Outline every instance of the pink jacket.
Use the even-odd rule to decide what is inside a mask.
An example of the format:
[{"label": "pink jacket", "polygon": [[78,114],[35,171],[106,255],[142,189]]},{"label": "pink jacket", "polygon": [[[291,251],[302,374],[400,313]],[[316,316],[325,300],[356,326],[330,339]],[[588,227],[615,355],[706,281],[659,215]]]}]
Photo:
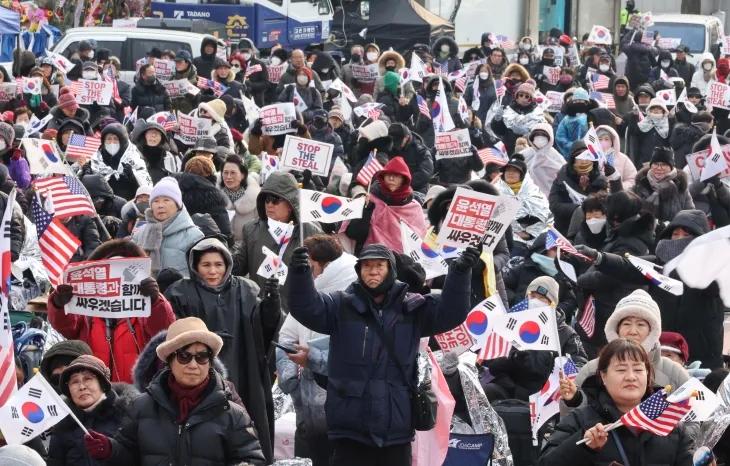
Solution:
[{"label": "pink jacket", "polygon": [[407,204],[402,206],[390,206],[376,196],[371,196],[370,199],[375,205],[370,226],[370,232],[363,246],[378,243],[384,244],[390,249],[402,255],[403,251],[399,220],[402,219],[419,237],[424,238],[427,230],[427,226],[424,217],[422,207],[414,200]]},{"label": "pink jacket", "polygon": [[601,125],[596,128],[596,131],[603,130],[607,131],[612,135],[614,151],[614,166],[618,173],[620,174],[624,190],[627,191],[634,186],[637,173],[637,171],[633,163],[628,156],[621,152],[620,151],[620,139],[616,131],[608,125]]}]

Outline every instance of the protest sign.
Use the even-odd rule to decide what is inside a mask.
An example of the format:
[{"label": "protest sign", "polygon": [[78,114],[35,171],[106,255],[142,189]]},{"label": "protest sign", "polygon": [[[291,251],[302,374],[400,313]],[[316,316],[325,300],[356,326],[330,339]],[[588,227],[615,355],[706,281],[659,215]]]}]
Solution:
[{"label": "protest sign", "polygon": [[296,118],[296,111],[293,103],[279,103],[266,106],[259,110],[259,117],[262,124],[262,130],[264,135],[277,135],[296,132],[296,129],[292,128],[291,124]]},{"label": "protest sign", "polygon": [[658,46],[661,48],[669,50],[674,49],[676,49],[681,43],[681,38],[660,38],[658,42]]},{"label": "protest sign", "polygon": [[436,160],[465,157],[472,155],[471,146],[471,142],[467,128],[445,133],[437,133],[435,137],[435,146],[437,150],[436,155]]},{"label": "protest sign", "polygon": [[728,93],[728,85],[718,82],[711,82],[708,87],[707,91],[706,100],[706,104],[713,107],[717,107],[725,109],[728,109],[727,95]]},{"label": "protest sign", "polygon": [[552,47],[552,48],[554,52],[554,62],[556,66],[561,67],[563,66],[564,56],[564,49],[561,47]]},{"label": "protest sign", "polygon": [[490,252],[494,250],[498,241],[502,236],[515,215],[519,206],[519,201],[502,196],[495,196],[467,190],[458,187],[436,240],[436,244],[463,248],[469,246],[475,247],[484,242],[484,250]]},{"label": "protest sign", "polygon": [[355,65],[351,65],[353,77],[356,80],[362,83],[371,83],[376,81],[379,76],[379,70],[377,64],[364,65]]},{"label": "protest sign", "polygon": [[547,103],[546,107],[546,111],[553,113],[561,112],[563,104],[564,93],[555,91],[547,91],[546,95]]},{"label": "protest sign", "polygon": [[278,84],[283,74],[286,70],[289,65],[285,63],[277,66],[269,66],[268,69],[269,75],[269,79],[271,83]]},{"label": "protest sign", "polygon": [[286,167],[299,171],[310,170],[314,175],[329,176],[331,158],[333,153],[334,146],[328,143],[318,142],[311,139],[305,139],[289,135],[287,134],[282,151],[282,166]]},{"label": "protest sign", "polygon": [[140,292],[140,282],[150,276],[151,259],[147,257],[121,258],[96,261],[88,261],[76,264],[66,269],[63,275],[63,283],[73,287],[73,296],[71,300],[65,307],[66,314],[72,314],[104,318],[117,318],[149,317],[151,309],[151,302],[150,297],[142,296]]},{"label": "protest sign", "polygon": [[208,136],[211,128],[211,120],[207,119],[193,117],[179,112],[178,118],[179,124],[179,132],[175,135],[175,139],[179,140],[185,144],[191,146],[201,137]]},{"label": "protest sign", "polygon": [[166,81],[162,81],[162,83],[167,90],[171,98],[180,97],[184,95],[189,92],[187,88],[191,87],[190,82],[186,79],[179,79],[181,80]]},{"label": "protest sign", "polygon": [[721,46],[721,53],[723,56],[729,54],[730,54],[730,36],[723,36],[722,35],[720,44]]},{"label": "protest sign", "polygon": [[129,18],[127,19],[113,19],[112,24],[112,28],[137,28],[137,22],[142,18]]},{"label": "protest sign", "polygon": [[[710,149],[708,149],[690,154],[686,155],[687,164],[692,178],[696,181],[700,181],[702,169],[704,168],[705,162],[705,158],[709,155]],[[729,166],[730,166],[730,145],[721,146],[722,151]],[[730,176],[730,167],[723,172],[719,174],[720,179]]]},{"label": "protest sign", "polygon": [[11,100],[16,97],[17,87],[17,83],[0,83],[0,101],[6,102]]},{"label": "protest sign", "polygon": [[466,323],[462,323],[460,326],[444,333],[436,335],[435,338],[443,352],[446,353],[453,352],[458,356],[469,350],[473,346],[474,342],[470,334],[467,329]]},{"label": "protest sign", "polygon": [[559,82],[561,72],[562,68],[558,66],[552,67],[543,66],[543,73],[546,79],[550,84],[555,85]]},{"label": "protest sign", "polygon": [[76,102],[81,105],[90,105],[94,103],[101,105],[109,105],[113,94],[113,83],[102,81],[78,79],[81,87],[81,90],[76,97]]},{"label": "protest sign", "polygon": [[155,59],[154,63],[153,65],[156,77],[161,81],[165,81],[170,80],[175,71],[175,61],[169,60]]}]

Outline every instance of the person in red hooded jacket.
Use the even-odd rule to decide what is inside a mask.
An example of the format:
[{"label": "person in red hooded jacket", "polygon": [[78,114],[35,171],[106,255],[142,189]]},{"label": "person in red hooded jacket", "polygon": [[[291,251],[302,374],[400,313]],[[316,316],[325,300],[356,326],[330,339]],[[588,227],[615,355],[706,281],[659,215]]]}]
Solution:
[{"label": "person in red hooded jacket", "polygon": [[[49,320],[53,328],[70,340],[80,340],[86,342],[92,350],[94,356],[102,360],[111,371],[112,382],[133,383],[132,370],[138,356],[152,337],[175,321],[174,313],[170,304],[160,292],[158,284],[154,278],[146,278],[140,282],[140,294],[150,297],[152,303],[150,316],[145,318],[107,319],[65,313],[64,306],[70,302],[73,296],[73,289],[71,285],[59,285],[49,296],[47,303]],[[146,257],[145,252],[137,245],[127,240],[117,239],[100,244],[88,257],[89,261],[121,257]]]},{"label": "person in red hooded jacket", "polygon": [[[400,233],[400,220],[404,221],[412,230],[422,238],[425,234],[427,229],[421,205],[413,197],[413,190],[411,186],[411,173],[403,157],[397,156],[390,160],[372,180],[369,192],[366,196],[365,207],[362,218],[352,220],[343,226],[340,232],[345,234],[345,239],[340,234],[341,240],[348,239],[355,243],[353,250],[357,256],[364,246],[376,243],[384,244],[393,251],[400,254],[404,253]],[[353,197],[358,189],[365,189],[357,185],[353,188]]]},{"label": "person in red hooded jacket", "polygon": [[[713,106],[712,114],[716,123],[716,129],[718,134],[724,134],[730,127],[730,119],[729,121],[730,111],[720,107]],[[730,59],[726,58],[720,58],[717,62],[716,79],[717,81],[724,84],[730,84]]]}]

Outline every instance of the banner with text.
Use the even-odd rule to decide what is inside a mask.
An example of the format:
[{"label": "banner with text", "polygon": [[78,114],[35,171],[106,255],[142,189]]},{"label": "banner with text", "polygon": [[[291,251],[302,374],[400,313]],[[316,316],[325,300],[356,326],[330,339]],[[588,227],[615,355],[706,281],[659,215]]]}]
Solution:
[{"label": "banner with text", "polygon": [[435,158],[437,160],[464,157],[472,155],[471,146],[471,142],[468,129],[462,129],[445,133],[437,133],[435,139],[435,146],[437,150]]},{"label": "banner with text", "polygon": [[259,110],[259,117],[261,121],[263,134],[268,135],[278,135],[296,132],[296,129],[292,128],[291,124],[296,118],[296,110],[293,103],[289,102],[285,103],[279,103],[266,106]]},{"label": "banner with text", "polygon": [[88,80],[78,79],[82,89],[76,97],[76,102],[81,105],[90,105],[94,103],[101,105],[109,105],[113,94],[113,83],[104,81]]},{"label": "banner with text", "polygon": [[298,171],[310,170],[314,175],[329,176],[330,167],[334,146],[330,144],[288,135],[287,134],[282,151],[282,166]]},{"label": "banner with text", "polygon": [[179,128],[179,132],[175,135],[175,139],[179,140],[189,146],[194,145],[197,140],[202,137],[208,136],[211,128],[211,120],[207,119],[193,117],[179,112],[178,116]]}]

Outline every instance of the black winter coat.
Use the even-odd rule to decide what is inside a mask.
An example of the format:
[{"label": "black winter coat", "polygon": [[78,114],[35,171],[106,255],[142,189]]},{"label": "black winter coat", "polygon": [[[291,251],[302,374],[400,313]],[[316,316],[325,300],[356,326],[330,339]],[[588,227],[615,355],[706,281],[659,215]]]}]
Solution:
[{"label": "black winter coat", "polygon": [[[20,208],[17,208],[11,217],[10,239],[11,257],[12,263],[18,260],[22,249],[25,237],[25,227],[22,213]],[[0,212],[5,212],[5,210],[8,206],[8,195],[3,192],[0,192]],[[22,197],[21,193],[18,197]]]},{"label": "black winter coat", "polygon": [[[595,396],[589,397],[589,405],[574,410],[561,420],[543,448],[538,461],[538,466],[587,465],[607,465],[615,463],[624,464],[628,461],[631,466],[650,466],[654,465],[685,466],[692,466],[693,442],[682,423],[677,426],[665,437],[655,435],[647,431],[642,431],[637,435],[627,428],[622,426],[614,430],[615,434],[609,433],[609,440],[600,451],[593,451],[585,445],[576,445],[584,436],[585,432],[599,423],[605,426],[617,421],[622,416],[605,389],[597,389],[597,382],[589,380],[597,378],[593,376],[584,382],[581,389],[595,391]],[[628,459],[623,460],[616,443],[616,433]]]},{"label": "black winter coat", "polygon": [[691,83],[694,74],[696,70],[695,65],[691,64],[686,60],[681,62],[676,59],[674,59],[673,67],[677,70],[679,77],[683,78],[686,86],[689,87],[686,83]]},{"label": "black winter coat", "polygon": [[392,123],[403,121],[402,117],[402,113],[400,109],[399,99],[389,91],[385,90],[376,95],[376,103],[383,104],[381,109],[382,113],[390,119]]},{"label": "black winter coat", "polygon": [[[65,115],[59,107],[54,107],[49,111],[53,115],[53,119],[48,124],[46,128],[58,130],[62,126],[65,121],[71,119]],[[73,118],[82,123],[87,135],[92,135],[90,124],[90,115],[89,111],[83,108],[79,107]]]},{"label": "black winter coat", "polygon": [[406,163],[411,174],[411,186],[413,190],[426,194],[429,187],[429,183],[434,171],[433,163],[430,152],[425,145],[421,136],[415,133],[411,133],[411,137],[405,148],[399,150],[393,147],[390,159],[400,155]]},{"label": "black winter coat", "polygon": [[[480,102],[478,110],[476,112],[477,117],[483,122],[486,121],[487,113],[492,104],[497,101],[496,90],[495,92],[494,83],[491,77],[484,81],[478,78],[478,75],[475,79],[479,79],[479,96]],[[472,105],[474,98],[474,90],[473,85],[468,85],[463,95],[465,102],[469,108],[473,108]]]},{"label": "black winter coat", "polygon": [[438,179],[441,185],[445,185],[460,184],[465,183],[471,179],[472,172],[484,169],[484,164],[478,154],[475,146],[471,146],[471,156],[437,160],[435,164],[435,170],[438,174]]},{"label": "black winter coat", "polygon": [[[596,358],[597,350],[607,343],[604,328],[609,316],[614,312],[617,302],[638,288],[647,289],[646,284],[637,284],[625,281],[621,276],[609,275],[600,271],[596,265],[592,265],[587,272],[579,276],[577,284],[583,291],[583,299],[579,308],[583,309],[585,301],[591,294],[595,299],[596,311],[594,336],[589,338],[580,326],[576,326],[576,330],[586,345],[589,358]],[[646,256],[654,243],[654,216],[648,213],[641,213],[624,221],[619,227],[610,231],[603,252],[616,254],[622,256],[626,253],[636,256]]]},{"label": "black winter coat", "polygon": [[[296,86],[296,90],[303,102],[308,108],[301,113],[305,123],[311,122],[312,117],[314,110],[323,109],[321,94],[316,88],[310,87],[302,88]],[[294,102],[294,92],[295,86],[288,86],[278,95],[278,102]]]},{"label": "black winter coat", "polygon": [[659,193],[659,204],[655,207],[648,199],[653,191],[648,179],[649,167],[640,170],[637,174],[635,184],[631,190],[640,197],[644,203],[645,210],[653,213],[656,218],[660,221],[672,221],[678,212],[685,210],[694,209],[694,204],[688,189],[689,180],[687,174],[683,171],[677,170],[677,176],[674,178],[673,183]]},{"label": "black winter coat", "polygon": [[628,79],[632,87],[631,91],[634,92],[638,86],[649,81],[649,76],[652,68],[657,65],[655,57],[657,55],[654,48],[637,41],[629,43],[633,33],[629,32],[624,38],[621,43],[621,51],[625,53],[627,57],[625,75]]},{"label": "black winter coat", "polygon": [[[345,154],[342,142],[338,134],[334,130],[330,123],[327,123],[324,128],[318,129],[311,125],[308,125],[308,130],[312,140],[331,144],[334,146],[332,155],[328,169],[330,173],[334,165],[335,161],[338,157],[343,161],[345,161]],[[328,184],[327,177],[323,177],[324,185]]]},{"label": "black winter coat", "polygon": [[154,466],[165,464],[196,466],[224,466],[243,463],[255,465],[265,465],[266,461],[256,436],[256,431],[247,412],[230,400],[231,395],[220,375],[213,371],[200,403],[192,409],[186,421],[180,424],[176,422],[179,408],[171,403],[168,382],[171,371],[167,369],[158,373],[145,392],[129,404],[127,413],[117,434],[111,441],[112,455],[105,463],[112,466],[125,466],[129,465]]},{"label": "black winter coat", "polygon": [[[429,149],[435,146],[435,137],[433,124],[433,120],[429,117],[424,116],[419,110],[417,100],[417,96],[414,95],[407,106],[401,108],[401,121],[406,121],[412,117],[414,122],[413,126],[414,132],[422,136],[425,144]],[[466,127],[461,118],[458,110],[459,100],[452,97],[451,88],[450,84],[443,80],[444,87],[448,104],[448,110],[457,129]],[[434,102],[435,95],[424,98],[429,109],[429,114],[431,114]],[[424,82],[424,88],[428,89],[429,85]]]},{"label": "black winter coat", "polygon": [[[140,394],[133,386],[125,383],[114,383],[111,389],[106,392],[106,399],[101,402],[90,412],[79,409],[69,399],[67,403],[72,411],[85,427],[110,437],[114,436],[121,424],[129,403]],[[78,465],[99,466],[103,463],[90,457],[86,448],[84,440],[84,433],[72,417],[68,416],[54,427],[50,442],[47,464],[49,466],[74,466]]]},{"label": "black winter coat", "polygon": [[124,113],[124,108],[130,106],[132,97],[131,90],[132,92],[132,86],[126,82],[121,80],[117,80],[117,84],[119,95],[122,101],[120,105],[117,106],[118,110],[113,113],[113,118],[119,122],[123,122],[125,116]]},{"label": "black winter coat", "polygon": [[158,181],[167,176],[171,176],[173,174],[167,170],[164,165],[164,158],[165,158],[170,147],[165,143],[164,143],[154,147],[147,146],[144,141],[144,137],[139,138],[140,142],[137,144],[137,148],[145,162],[147,166],[147,170],[152,180],[153,184],[157,184]]},{"label": "black winter coat", "polygon": [[673,117],[669,117],[669,129],[667,137],[663,137],[653,128],[646,133],[640,130],[638,126],[639,119],[638,115],[631,113],[628,120],[627,129],[626,153],[632,161],[637,169],[640,170],[644,163],[651,161],[652,152],[655,147],[666,147],[670,146],[670,136],[673,132],[677,120]]},{"label": "black winter coat", "polygon": [[[567,235],[573,213],[580,206],[571,200],[566,184],[573,190],[582,195],[586,196],[591,193],[604,189],[608,182],[603,174],[598,170],[597,166],[594,162],[594,170],[589,174],[590,182],[586,189],[581,189],[579,182],[579,176],[574,170],[572,160],[569,160],[569,162],[561,168],[551,188],[548,198],[550,210],[554,215],[555,219],[555,227],[563,236]],[[613,192],[623,190],[619,187],[614,188],[614,185],[622,183],[620,179],[616,182],[612,182],[610,187]]]},{"label": "black winter coat", "polygon": [[135,85],[132,91],[131,108],[144,107],[144,106],[154,108],[154,112],[169,111],[172,109],[171,98],[166,88],[156,79],[153,84],[147,84],[140,81]]},{"label": "black winter coat", "polygon": [[699,128],[691,124],[686,124],[678,123],[670,134],[670,143],[675,155],[675,166],[679,171],[687,165],[686,156],[693,153],[693,147],[696,142],[706,134]]},{"label": "black winter coat", "polygon": [[73,235],[80,240],[81,244],[70,261],[72,263],[84,261],[101,243],[100,235],[94,217],[86,216],[74,216],[69,219],[65,226],[69,231]]},{"label": "black winter coat", "polygon": [[232,246],[234,239],[230,224],[228,213],[226,209],[230,202],[226,195],[209,180],[201,176],[195,174],[182,172],[171,175],[177,179],[182,195],[182,201],[190,215],[209,213],[220,230],[221,234],[227,238],[229,246]]},{"label": "black winter coat", "polygon": [[[247,89],[249,96],[253,99],[257,106],[261,107],[265,105],[264,100],[265,95],[270,85],[270,81],[268,69],[266,63],[263,61],[252,57],[246,64],[247,68],[250,68],[257,65],[261,66],[262,70],[251,74],[247,79]],[[236,96],[236,98],[240,98],[240,96]]]},{"label": "black winter coat", "polygon": [[106,216],[121,218],[121,212],[122,208],[127,201],[122,197],[115,194],[107,180],[103,176],[96,174],[85,174],[81,180],[89,195],[92,199],[103,198],[104,202],[101,206],[96,208],[98,214],[103,217]]}]

